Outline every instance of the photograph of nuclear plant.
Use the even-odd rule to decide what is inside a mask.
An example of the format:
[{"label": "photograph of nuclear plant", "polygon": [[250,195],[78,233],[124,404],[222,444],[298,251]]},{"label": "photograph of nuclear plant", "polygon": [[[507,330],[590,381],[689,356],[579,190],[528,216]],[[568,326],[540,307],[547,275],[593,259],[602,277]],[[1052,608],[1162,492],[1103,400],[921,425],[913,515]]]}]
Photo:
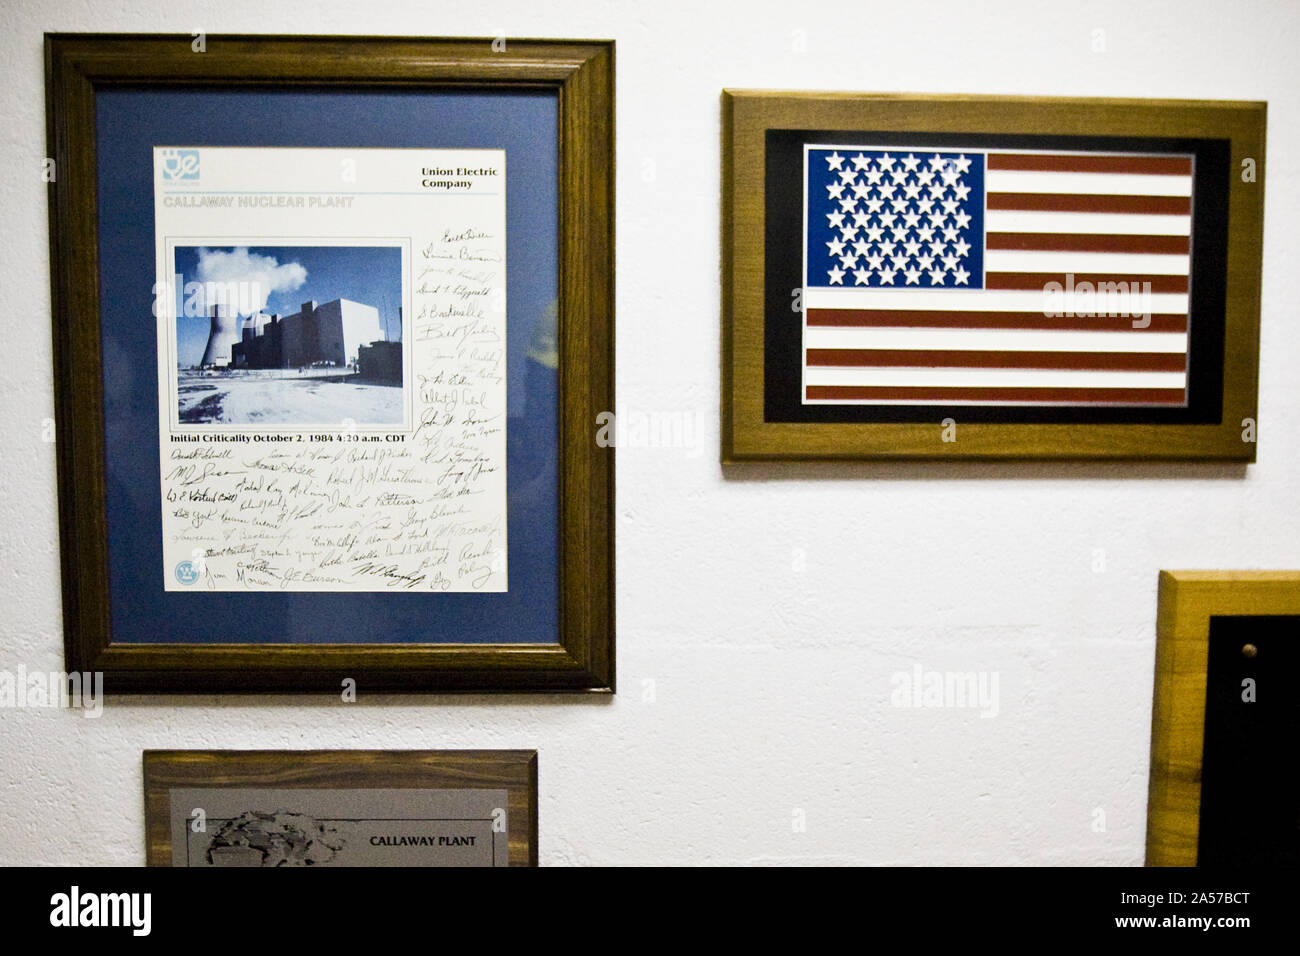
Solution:
[{"label": "photograph of nuclear plant", "polygon": [[326,426],[401,424],[404,418],[401,247],[391,246],[275,246],[203,247],[176,247],[178,415],[181,424],[228,424]]}]

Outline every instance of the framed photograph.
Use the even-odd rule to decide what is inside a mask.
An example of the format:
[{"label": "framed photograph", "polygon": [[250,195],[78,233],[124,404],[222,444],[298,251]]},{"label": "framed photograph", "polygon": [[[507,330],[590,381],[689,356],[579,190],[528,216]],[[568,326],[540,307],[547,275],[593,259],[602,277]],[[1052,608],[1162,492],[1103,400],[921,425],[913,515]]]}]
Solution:
[{"label": "framed photograph", "polygon": [[1160,573],[1145,863],[1150,866],[1300,866],[1300,835],[1295,822],[1300,811],[1294,787],[1292,759],[1298,712],[1293,686],[1300,659],[1300,571],[1164,571]]},{"label": "framed photograph", "polygon": [[383,866],[537,866],[537,755],[535,751],[146,751],[143,758],[148,866],[205,867]]},{"label": "framed photograph", "polygon": [[103,671],[106,691],[612,691],[614,686],[613,451],[594,442],[596,415],[613,407],[613,43],[604,41],[47,34],[46,39],[53,317],[66,656],[69,671]]},{"label": "framed photograph", "polygon": [[1265,126],[1265,103],[730,91],[723,93],[723,462],[776,459],[1211,459],[1251,462],[1255,457]]}]

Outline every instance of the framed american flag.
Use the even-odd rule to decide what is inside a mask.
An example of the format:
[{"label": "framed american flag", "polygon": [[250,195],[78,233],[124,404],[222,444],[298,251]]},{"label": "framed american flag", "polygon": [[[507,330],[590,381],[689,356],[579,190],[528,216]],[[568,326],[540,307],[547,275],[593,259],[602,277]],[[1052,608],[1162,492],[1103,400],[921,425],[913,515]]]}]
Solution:
[{"label": "framed american flag", "polygon": [[723,95],[723,459],[1208,459],[1250,462],[1255,459],[1266,107],[1264,103],[800,93],[728,90]]}]

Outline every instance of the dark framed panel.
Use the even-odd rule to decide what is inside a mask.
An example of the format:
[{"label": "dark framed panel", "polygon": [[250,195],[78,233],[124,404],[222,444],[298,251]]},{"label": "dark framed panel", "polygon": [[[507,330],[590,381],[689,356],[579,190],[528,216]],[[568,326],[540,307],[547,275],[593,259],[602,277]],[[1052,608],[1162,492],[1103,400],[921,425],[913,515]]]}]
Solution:
[{"label": "dark framed panel", "polygon": [[1161,571],[1159,586],[1145,863],[1150,866],[1294,864],[1298,845],[1295,828],[1295,797],[1287,751],[1295,731],[1296,705],[1289,688],[1297,651],[1297,629],[1300,625],[1300,571]]},{"label": "dark framed panel", "polygon": [[[334,691],[349,677],[360,691],[612,691],[614,685],[613,450],[594,443],[592,421],[613,404],[613,226],[614,44],[600,41],[489,40],[334,37],[208,36],[200,54],[189,36],[49,34],[46,39],[48,141],[57,174],[49,189],[65,649],[68,669],[103,671],[107,692]],[[251,600],[200,594],[187,606],[162,589],[155,517],[136,503],[141,488],[157,487],[157,462],[134,462],[156,432],[138,429],[140,357],[123,354],[122,304],[144,286],[137,250],[151,225],[125,157],[184,136],[201,145],[344,146],[443,147],[510,146],[524,188],[507,208],[509,255],[526,267],[510,272],[510,301],[549,296],[555,323],[538,418],[511,422],[509,473],[543,477],[510,489],[510,541],[528,548],[511,576],[513,595],[256,594]],[[510,341],[510,360],[536,343]]]},{"label": "dark framed panel", "polygon": [[726,90],[723,95],[722,461],[824,459],[1202,459],[1255,460],[1265,117],[1264,103],[831,93]]},{"label": "dark framed panel", "polygon": [[[303,751],[161,751],[143,752],[147,866],[175,866],[173,831],[185,830],[187,842],[193,829],[193,807],[171,807],[173,792],[203,803],[202,790],[247,813],[247,820],[236,817],[217,818],[205,812],[202,828],[206,841],[215,838],[221,825],[240,832],[227,835],[228,850],[282,854],[285,844],[275,839],[277,828],[287,828],[297,844],[310,840],[312,828],[323,826],[342,837],[314,858],[307,846],[295,846],[297,859],[252,861],[251,865],[328,864],[347,841],[381,847],[377,855],[389,854],[409,865],[428,865],[428,859],[484,865],[483,855],[497,863],[504,857],[510,866],[537,866],[538,807],[537,752],[528,750],[447,751],[363,750]],[[459,796],[498,812],[479,819],[436,820],[401,819],[403,813],[383,809],[397,804],[405,791],[424,797],[424,805],[437,807]],[[378,820],[339,820],[333,807],[357,803],[360,790],[365,802],[383,811],[369,813]],[[293,812],[294,791],[312,791],[313,801],[325,811],[307,815]],[[454,835],[463,831],[477,836],[470,846],[437,846],[438,834]],[[388,834],[432,834],[433,844],[406,848]],[[497,832],[506,837],[506,852],[484,853]],[[505,794],[505,807],[495,807],[488,793]]]}]

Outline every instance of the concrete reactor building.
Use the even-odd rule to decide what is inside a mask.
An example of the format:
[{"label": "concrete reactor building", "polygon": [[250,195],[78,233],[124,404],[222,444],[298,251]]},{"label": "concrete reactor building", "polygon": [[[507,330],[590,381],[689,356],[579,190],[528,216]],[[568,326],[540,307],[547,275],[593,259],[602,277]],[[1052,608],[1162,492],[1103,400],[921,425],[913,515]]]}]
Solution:
[{"label": "concrete reactor building", "polygon": [[231,316],[224,305],[212,306],[209,340],[201,364],[205,366],[256,369],[300,368],[313,366],[356,367],[362,347],[386,340],[377,308],[345,299],[337,299],[320,305],[314,300],[302,304],[299,312],[286,316],[259,312],[240,320]]},{"label": "concrete reactor building", "polygon": [[240,333],[238,325],[238,318],[222,305],[214,305],[211,309],[209,337],[200,363],[200,367],[229,367],[232,363],[232,348],[240,342]]}]

